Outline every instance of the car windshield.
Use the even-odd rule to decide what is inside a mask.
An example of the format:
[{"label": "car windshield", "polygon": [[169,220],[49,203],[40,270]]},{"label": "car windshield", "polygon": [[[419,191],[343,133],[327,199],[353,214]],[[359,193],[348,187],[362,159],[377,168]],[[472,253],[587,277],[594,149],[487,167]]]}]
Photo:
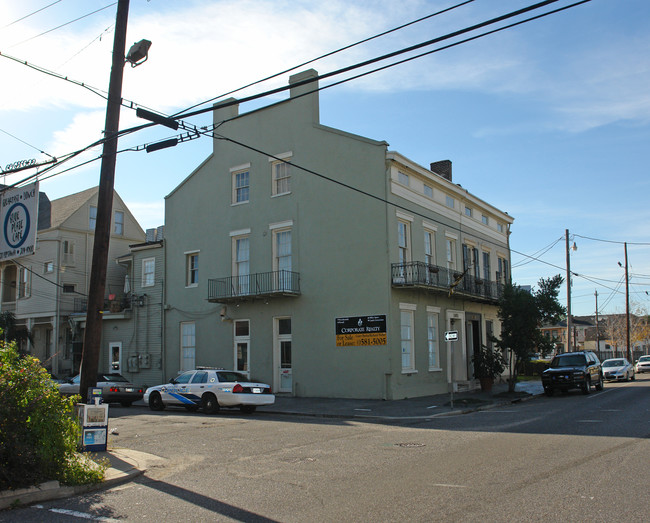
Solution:
[{"label": "car windshield", "polygon": [[623,366],[625,365],[624,360],[617,359],[619,360],[607,360],[601,365],[604,367],[618,367]]},{"label": "car windshield", "polygon": [[228,371],[224,372],[218,372],[217,374],[220,382],[248,382],[248,377],[244,375],[237,372],[231,372]]},{"label": "car windshield", "polygon": [[118,374],[103,374],[98,376],[98,381],[107,382],[128,382],[128,380],[122,376]]},{"label": "car windshield", "polygon": [[551,367],[554,368],[566,367],[583,366],[586,364],[586,359],[584,355],[567,355],[565,356],[559,356],[555,357],[551,363]]},{"label": "car windshield", "polygon": [[639,362],[650,362],[650,356],[643,356],[639,358]]}]

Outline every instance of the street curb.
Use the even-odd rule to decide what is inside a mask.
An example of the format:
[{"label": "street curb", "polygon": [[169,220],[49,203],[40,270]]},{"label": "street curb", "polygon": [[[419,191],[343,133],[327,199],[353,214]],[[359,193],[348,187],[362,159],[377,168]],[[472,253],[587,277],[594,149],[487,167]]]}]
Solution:
[{"label": "street curb", "polygon": [[146,469],[138,469],[134,467],[126,471],[114,471],[111,469],[107,469],[106,477],[102,482],[94,484],[73,486],[67,486],[61,485],[57,480],[49,481],[39,485],[22,489],[0,491],[0,510],[23,507],[44,501],[48,501],[75,496],[112,487],[132,480],[145,473]]}]

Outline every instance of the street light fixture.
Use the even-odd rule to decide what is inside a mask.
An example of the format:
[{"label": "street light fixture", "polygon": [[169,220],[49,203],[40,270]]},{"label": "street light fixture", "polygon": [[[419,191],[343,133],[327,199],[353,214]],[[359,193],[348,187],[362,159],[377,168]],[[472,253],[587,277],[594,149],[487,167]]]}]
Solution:
[{"label": "street light fixture", "polygon": [[125,60],[130,63],[132,67],[136,67],[141,64],[145,62],[148,58],[148,51],[153,42],[145,39],[142,39],[131,47],[126,56]]}]

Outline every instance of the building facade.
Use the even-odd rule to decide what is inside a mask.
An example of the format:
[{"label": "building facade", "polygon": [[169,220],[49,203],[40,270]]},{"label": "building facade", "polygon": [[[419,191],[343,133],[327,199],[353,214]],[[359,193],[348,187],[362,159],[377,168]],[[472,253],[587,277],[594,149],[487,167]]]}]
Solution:
[{"label": "building facade", "polygon": [[[64,376],[75,374],[79,369],[85,324],[85,314],[92,261],[92,254],[97,207],[98,188],[94,187],[50,202],[42,192],[39,196],[39,221],[35,254],[0,262],[0,310],[13,313],[17,324],[30,333],[32,340],[22,348],[37,357],[55,374]],[[129,251],[129,244],[144,241],[144,232],[118,194],[114,192],[109,261]],[[107,312],[118,313],[122,308],[125,268],[109,263],[107,271],[106,296]]]},{"label": "building facade", "polygon": [[[289,100],[240,115],[235,99],[215,107],[214,120],[219,127],[212,154],[166,198],[166,291],[165,366],[167,377],[198,364],[237,369],[271,385],[276,392],[307,396],[396,399],[446,392],[452,382],[474,387],[471,355],[499,329],[496,305],[501,286],[509,277],[510,255],[508,237],[513,218],[452,182],[451,161],[436,162],[428,169],[387,148],[389,144],[320,125],[316,72],[311,70],[292,76]],[[445,333],[455,333],[456,341],[445,341]]]}]

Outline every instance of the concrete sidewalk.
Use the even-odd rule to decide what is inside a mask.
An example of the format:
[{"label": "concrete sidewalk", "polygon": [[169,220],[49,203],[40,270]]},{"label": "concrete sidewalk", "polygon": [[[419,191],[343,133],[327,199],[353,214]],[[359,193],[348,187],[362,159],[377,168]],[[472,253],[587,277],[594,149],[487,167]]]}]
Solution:
[{"label": "concrete sidewalk", "polygon": [[[398,400],[367,400],[320,398],[300,398],[285,396],[276,396],[275,405],[260,408],[257,415],[268,413],[288,415],[351,419],[384,420],[388,421],[428,419],[444,416],[458,415],[492,408],[525,400],[544,393],[540,380],[516,383],[515,393],[509,393],[506,383],[495,384],[491,392],[475,391],[454,393],[452,407],[450,394],[446,394]],[[101,484],[71,487],[59,485],[58,481],[52,481],[32,488],[0,492],[0,510],[16,506],[24,506],[43,501],[58,499],[81,494],[127,482],[146,472],[147,468],[165,460],[155,455],[122,448],[113,448],[105,452],[96,453],[99,458],[108,458],[110,465],[106,472],[105,480]],[[134,407],[149,408],[143,401],[134,403]]]}]

